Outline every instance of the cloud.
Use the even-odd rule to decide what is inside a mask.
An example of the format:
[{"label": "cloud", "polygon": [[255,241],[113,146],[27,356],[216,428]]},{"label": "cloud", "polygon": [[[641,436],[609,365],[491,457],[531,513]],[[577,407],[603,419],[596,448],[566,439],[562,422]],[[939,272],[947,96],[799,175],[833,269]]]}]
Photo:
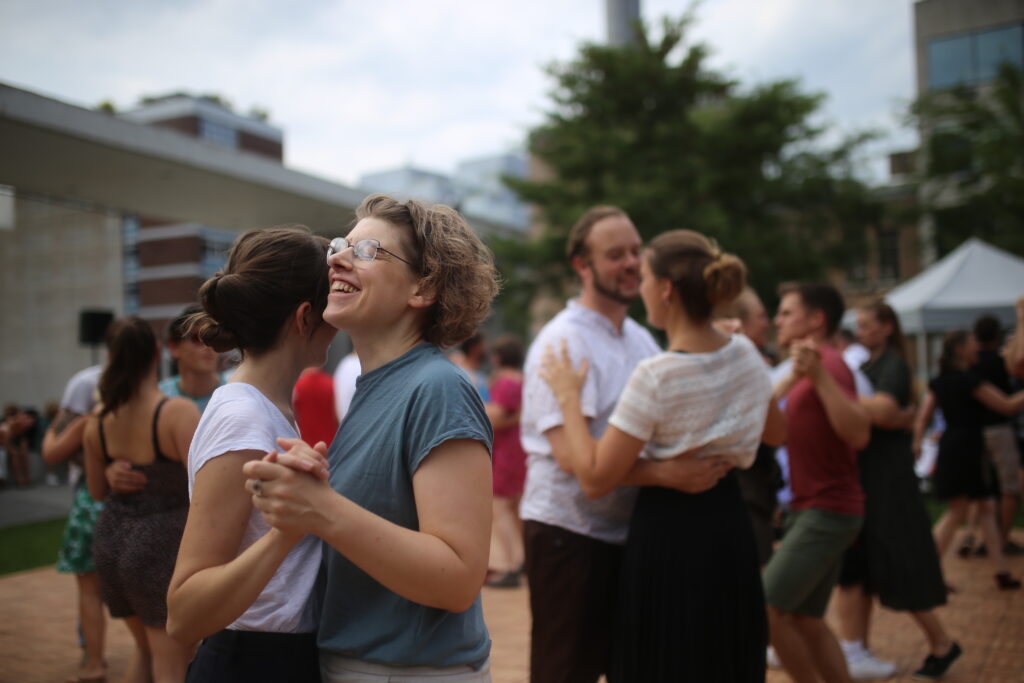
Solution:
[{"label": "cloud", "polygon": [[[131,107],[140,96],[178,90],[221,93],[242,112],[255,105],[270,109],[272,122],[284,128],[287,163],[351,185],[361,173],[409,163],[450,171],[459,160],[506,149],[521,142],[528,128],[540,121],[551,83],[542,66],[572,58],[580,42],[605,39],[604,3],[593,0],[495,0],[491,2],[382,0],[369,3],[334,0],[297,0],[291,3],[256,3],[239,0],[92,0],[4,0],[0,5],[0,80],[86,106],[111,98],[119,108]],[[854,4],[808,0],[709,0],[699,6],[693,35],[714,47],[712,62],[746,83],[786,77],[800,78],[806,89],[828,92],[827,117],[851,128],[885,122],[896,98],[910,98],[913,86],[911,2],[864,0]],[[643,0],[644,19],[653,24],[664,14],[680,15],[689,4],[676,0]]]}]

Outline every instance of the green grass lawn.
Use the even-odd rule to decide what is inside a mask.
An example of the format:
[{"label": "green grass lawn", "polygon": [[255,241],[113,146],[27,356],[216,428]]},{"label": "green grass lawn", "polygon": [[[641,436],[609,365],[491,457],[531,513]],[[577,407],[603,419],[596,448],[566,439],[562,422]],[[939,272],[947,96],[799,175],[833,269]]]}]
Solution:
[{"label": "green grass lawn", "polygon": [[66,518],[53,520],[0,529],[0,576],[11,573],[55,564],[62,539]]}]

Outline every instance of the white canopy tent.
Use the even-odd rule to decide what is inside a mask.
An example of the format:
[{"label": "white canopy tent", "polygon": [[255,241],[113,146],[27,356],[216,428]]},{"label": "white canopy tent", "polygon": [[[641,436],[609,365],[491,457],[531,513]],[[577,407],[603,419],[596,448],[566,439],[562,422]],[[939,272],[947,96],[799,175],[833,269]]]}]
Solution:
[{"label": "white canopy tent", "polygon": [[[956,249],[921,273],[893,289],[885,296],[885,300],[897,313],[905,334],[916,338],[917,375],[923,379],[928,375],[928,336],[938,337],[953,329],[970,329],[978,316],[989,313],[999,318],[1004,327],[1011,328],[1015,323],[1015,302],[1024,292],[1024,259],[997,248],[977,238],[970,238]],[[853,327],[855,311],[848,311],[843,326]]]}]

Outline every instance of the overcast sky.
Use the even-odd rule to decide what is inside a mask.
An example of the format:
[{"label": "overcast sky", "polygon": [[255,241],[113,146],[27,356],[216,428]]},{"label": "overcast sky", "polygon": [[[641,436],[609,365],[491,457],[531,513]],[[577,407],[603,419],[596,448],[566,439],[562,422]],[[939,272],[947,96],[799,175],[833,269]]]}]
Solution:
[{"label": "overcast sky", "polygon": [[[364,173],[407,164],[448,172],[461,160],[521,147],[527,130],[541,120],[551,84],[542,67],[571,58],[580,42],[605,40],[605,0],[193,0],[0,0],[0,81],[86,107],[109,99],[120,109],[132,107],[139,97],[179,90],[220,93],[243,113],[255,106],[269,110],[271,122],[284,129],[287,166],[351,185]],[[842,131],[874,127],[892,134],[877,147],[878,153],[913,144],[914,136],[902,127],[900,111],[914,95],[912,0],[705,0],[699,5],[693,35],[713,48],[712,64],[746,84],[782,78],[798,78],[806,89],[826,93],[825,116]],[[679,0],[641,0],[643,18],[650,23],[683,13],[690,3]]]}]

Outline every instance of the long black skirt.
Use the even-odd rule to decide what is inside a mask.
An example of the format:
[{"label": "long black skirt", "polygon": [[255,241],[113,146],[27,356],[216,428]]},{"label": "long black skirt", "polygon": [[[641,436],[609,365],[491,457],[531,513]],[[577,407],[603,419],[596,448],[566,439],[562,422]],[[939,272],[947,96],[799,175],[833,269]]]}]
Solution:
[{"label": "long black skirt", "polygon": [[946,604],[946,589],[929,519],[914,470],[909,435],[896,433],[873,437],[873,441],[858,457],[859,470],[865,497],[865,515],[860,541],[865,561],[864,586],[868,593],[877,595],[884,606],[894,610],[925,611]]},{"label": "long black skirt", "polygon": [[735,476],[730,473],[714,488],[698,495],[660,488],[644,487],[639,494],[624,555],[621,586],[609,680],[615,682],[764,682],[768,632],[764,598],[753,533]]}]

